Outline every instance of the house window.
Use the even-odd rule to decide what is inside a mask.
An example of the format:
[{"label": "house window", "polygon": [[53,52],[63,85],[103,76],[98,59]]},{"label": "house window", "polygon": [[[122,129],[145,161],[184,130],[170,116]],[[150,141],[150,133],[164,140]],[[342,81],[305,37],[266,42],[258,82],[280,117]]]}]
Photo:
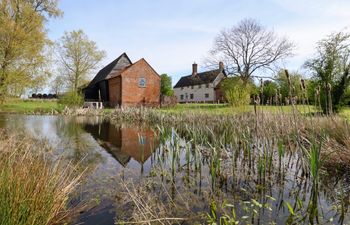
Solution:
[{"label": "house window", "polygon": [[188,99],[188,95],[189,94],[185,93],[185,98]]},{"label": "house window", "polygon": [[191,86],[191,89],[195,88],[193,87],[195,86]]},{"label": "house window", "polygon": [[143,87],[142,88],[146,87],[146,79],[144,78],[139,78],[139,87]]},{"label": "house window", "polygon": [[190,94],[190,99],[193,99],[194,97],[194,95],[192,94]]},{"label": "house window", "polygon": [[180,95],[180,99],[183,100],[184,98],[184,96],[182,95]]},{"label": "house window", "polygon": [[206,88],[209,88],[209,84],[206,84]]},{"label": "house window", "polygon": [[205,98],[209,98],[209,94],[207,92],[205,95]]},{"label": "house window", "polygon": [[185,88],[181,87],[181,91],[182,90]]},{"label": "house window", "polygon": [[198,88],[199,90],[201,87],[201,85],[199,85]]}]

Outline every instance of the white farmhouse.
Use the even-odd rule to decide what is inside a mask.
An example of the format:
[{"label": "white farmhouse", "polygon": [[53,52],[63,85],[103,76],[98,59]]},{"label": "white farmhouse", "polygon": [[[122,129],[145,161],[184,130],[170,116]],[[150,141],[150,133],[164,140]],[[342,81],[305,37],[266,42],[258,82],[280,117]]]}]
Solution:
[{"label": "white farmhouse", "polygon": [[218,69],[199,73],[197,73],[198,66],[195,62],[192,66],[192,74],[190,75],[181,77],[181,78],[174,87],[174,93],[177,98],[179,103],[200,102],[208,102],[212,103],[217,102],[224,102],[224,97],[222,92],[220,88],[220,82],[226,77],[226,73],[222,62],[220,62]]}]

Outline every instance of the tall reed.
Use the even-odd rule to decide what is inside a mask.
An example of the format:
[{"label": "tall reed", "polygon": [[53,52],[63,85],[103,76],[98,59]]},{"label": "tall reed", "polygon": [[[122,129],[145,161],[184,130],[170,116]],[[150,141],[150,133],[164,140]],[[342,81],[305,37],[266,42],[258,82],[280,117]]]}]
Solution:
[{"label": "tall reed", "polygon": [[81,176],[74,173],[75,171],[74,167],[65,165],[61,161],[52,162],[48,156],[49,147],[42,143],[22,135],[15,135],[9,134],[2,130],[0,134],[0,225],[29,225],[27,224],[40,225],[62,223],[67,220],[71,212],[67,207],[69,196],[77,185]]}]

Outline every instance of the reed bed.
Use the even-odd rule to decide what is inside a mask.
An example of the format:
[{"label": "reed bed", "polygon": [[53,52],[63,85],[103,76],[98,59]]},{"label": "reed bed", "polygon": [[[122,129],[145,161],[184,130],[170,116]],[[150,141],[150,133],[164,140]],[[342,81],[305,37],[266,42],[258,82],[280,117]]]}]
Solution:
[{"label": "reed bed", "polygon": [[[343,221],[347,214],[347,207],[343,203],[349,201],[348,196],[341,192],[333,192],[339,185],[338,181],[328,182],[327,177],[336,170],[347,171],[350,166],[350,160],[348,156],[350,152],[349,143],[350,131],[348,122],[336,116],[305,116],[297,111],[287,114],[282,112],[273,114],[257,110],[257,113],[251,113],[232,115],[211,115],[198,113],[174,114],[169,113],[165,114],[151,109],[125,109],[116,111],[111,117],[111,121],[115,123],[126,122],[145,124],[153,127],[160,135],[162,144],[154,155],[152,161],[158,171],[151,173],[162,179],[158,185],[163,185],[169,182],[174,183],[181,193],[203,193],[196,197],[189,198],[190,209],[200,209],[208,213],[206,220],[202,218],[197,223],[222,224],[249,224],[269,223],[298,224],[330,223],[334,220]],[[322,195],[323,200],[328,199],[332,204],[321,203],[320,197],[321,193],[327,193]],[[323,214],[324,210],[329,210],[332,215]],[[171,201],[176,202],[177,196],[171,196]],[[177,217],[177,213],[171,213],[171,217]]]},{"label": "reed bed", "polygon": [[1,129],[0,134],[0,225],[26,225],[31,224],[35,225],[48,224],[60,224],[68,221],[74,210],[67,207],[69,196],[78,184],[81,176],[75,173],[75,167],[60,162],[60,160],[52,161],[52,157],[50,157],[50,148],[45,142],[32,139],[25,135],[13,134]]},{"label": "reed bed", "polygon": [[141,109],[129,108],[125,109],[117,109],[109,117],[113,123],[120,123],[125,122],[147,124],[151,126],[166,127],[174,127],[181,136],[188,140],[192,139],[198,144],[210,144],[217,147],[221,147],[239,141],[244,142],[248,139],[262,139],[278,141],[282,141],[290,147],[295,146],[309,148],[312,139],[319,143],[323,141],[322,154],[329,163],[340,164],[343,166],[350,166],[350,157],[339,157],[339,155],[350,155],[350,132],[349,123],[345,120],[336,116],[307,116],[303,115],[297,111],[296,112],[287,114],[282,111],[279,113],[272,113],[261,111],[257,113],[248,113],[233,115],[209,115],[205,113],[190,113],[181,114],[163,113],[153,109],[139,108]]}]

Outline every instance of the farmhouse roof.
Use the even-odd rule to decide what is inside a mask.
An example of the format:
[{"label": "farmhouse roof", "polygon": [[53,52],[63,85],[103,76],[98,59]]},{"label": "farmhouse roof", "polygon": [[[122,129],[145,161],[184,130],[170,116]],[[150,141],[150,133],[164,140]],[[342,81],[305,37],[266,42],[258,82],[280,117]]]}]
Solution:
[{"label": "farmhouse roof", "polygon": [[195,75],[190,75],[181,77],[180,79],[174,87],[175,88],[177,88],[189,86],[204,84],[212,83],[221,72],[223,72],[225,75],[225,71],[221,69],[216,69],[214,70],[208,71],[200,73],[198,73]]},{"label": "farmhouse roof", "polygon": [[97,74],[89,84],[88,87],[92,87],[93,86],[97,83],[103,80],[105,80],[110,73],[116,66],[123,57],[126,57],[128,60],[130,64],[132,64],[131,60],[129,58],[126,53],[124,53],[121,55],[116,59],[99,71]]}]

